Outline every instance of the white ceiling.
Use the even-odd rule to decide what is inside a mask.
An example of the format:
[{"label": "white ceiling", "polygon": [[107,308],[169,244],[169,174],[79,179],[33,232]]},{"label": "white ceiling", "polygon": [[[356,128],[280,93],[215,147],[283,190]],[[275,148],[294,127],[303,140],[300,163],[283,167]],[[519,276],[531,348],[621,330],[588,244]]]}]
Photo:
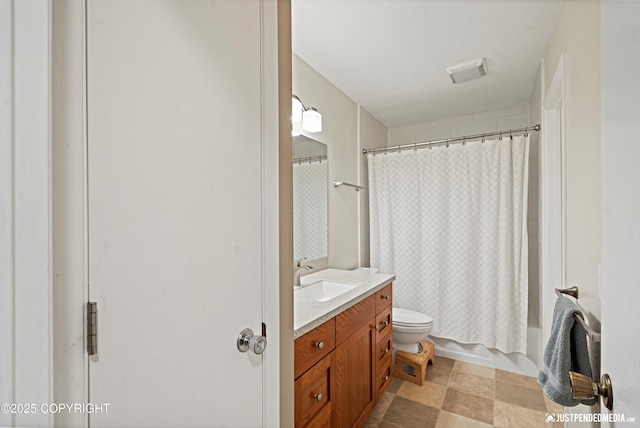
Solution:
[{"label": "white ceiling", "polygon": [[[527,105],[535,83],[540,61],[544,57],[559,12],[560,0],[292,0],[292,43],[294,52],[316,70],[388,127],[393,127],[518,106]],[[453,85],[444,68],[484,56],[487,61],[488,74],[481,79]]]}]

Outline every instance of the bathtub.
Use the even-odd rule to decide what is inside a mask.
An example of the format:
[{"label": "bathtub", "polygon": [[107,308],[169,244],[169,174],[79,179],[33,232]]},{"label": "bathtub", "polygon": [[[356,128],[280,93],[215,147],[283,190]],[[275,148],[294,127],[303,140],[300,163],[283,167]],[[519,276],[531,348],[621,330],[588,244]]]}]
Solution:
[{"label": "bathtub", "polygon": [[541,344],[540,328],[534,327],[528,327],[527,332],[527,354],[512,353],[506,354],[494,349],[490,349],[478,344],[462,344],[452,340],[430,336],[428,340],[435,344],[435,351],[436,355],[457,360],[517,373],[529,376],[537,377],[539,371],[541,366],[541,357],[542,353]]}]

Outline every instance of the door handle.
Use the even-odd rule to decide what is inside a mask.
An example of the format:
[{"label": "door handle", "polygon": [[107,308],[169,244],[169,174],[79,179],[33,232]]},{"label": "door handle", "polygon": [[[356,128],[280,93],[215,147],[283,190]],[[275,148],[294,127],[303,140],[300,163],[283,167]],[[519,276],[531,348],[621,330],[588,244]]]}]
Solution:
[{"label": "door handle", "polygon": [[242,331],[238,337],[237,342],[237,347],[239,351],[244,353],[250,350],[256,354],[261,354],[265,351],[267,344],[267,340],[265,336],[259,335],[254,335],[252,329],[247,328]]}]

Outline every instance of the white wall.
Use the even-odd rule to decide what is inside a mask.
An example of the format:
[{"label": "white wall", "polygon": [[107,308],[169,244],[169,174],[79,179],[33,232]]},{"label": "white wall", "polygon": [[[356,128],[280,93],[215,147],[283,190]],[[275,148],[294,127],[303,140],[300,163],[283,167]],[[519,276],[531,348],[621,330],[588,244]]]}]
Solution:
[{"label": "white wall", "polygon": [[432,140],[463,136],[489,132],[493,132],[524,127],[529,125],[529,115],[528,106],[517,106],[510,108],[485,112],[429,122],[425,122],[399,127],[389,128],[388,135],[388,146],[417,143]]},{"label": "white wall", "polygon": [[[370,248],[369,225],[369,205],[367,156],[360,154],[360,182],[366,188],[360,192],[360,265],[366,267],[370,267]],[[362,154],[362,149],[369,148],[378,148],[387,146],[387,137],[388,131],[386,127],[366,110],[359,105],[359,147],[358,152]]]},{"label": "white wall", "polygon": [[358,267],[359,261],[358,193],[352,188],[342,186],[335,189],[331,183],[335,180],[359,184],[358,164],[360,155],[358,151],[358,105],[294,53],[292,64],[292,79],[293,93],[299,97],[306,107],[315,107],[323,116],[323,132],[304,134],[327,145],[328,159],[328,193],[328,230],[329,266],[334,268],[351,269]]},{"label": "white wall", "polygon": [[[540,148],[541,132],[532,132],[530,140],[529,187],[528,221],[529,251],[529,311],[528,318],[529,326],[541,327],[541,312],[540,305],[541,295],[540,270],[541,266],[540,241],[540,228],[541,192],[540,173],[541,165]],[[536,83],[531,95],[529,107],[529,119],[531,125],[542,124],[542,97],[543,63],[541,65]]]}]

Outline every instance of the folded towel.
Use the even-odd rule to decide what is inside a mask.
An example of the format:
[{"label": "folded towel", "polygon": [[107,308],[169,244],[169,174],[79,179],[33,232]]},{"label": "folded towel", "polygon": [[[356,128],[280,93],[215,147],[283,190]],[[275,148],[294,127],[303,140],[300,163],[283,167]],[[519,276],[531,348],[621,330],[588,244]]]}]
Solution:
[{"label": "folded towel", "polygon": [[589,405],[595,404],[596,399],[578,401],[572,397],[569,374],[569,370],[580,373],[592,378],[592,375],[587,343],[586,332],[582,326],[575,320],[575,315],[584,316],[575,303],[567,297],[560,296],[555,303],[551,335],[545,349],[543,360],[544,366],[538,376],[538,382],[551,400],[564,406],[575,406],[581,403]]}]

